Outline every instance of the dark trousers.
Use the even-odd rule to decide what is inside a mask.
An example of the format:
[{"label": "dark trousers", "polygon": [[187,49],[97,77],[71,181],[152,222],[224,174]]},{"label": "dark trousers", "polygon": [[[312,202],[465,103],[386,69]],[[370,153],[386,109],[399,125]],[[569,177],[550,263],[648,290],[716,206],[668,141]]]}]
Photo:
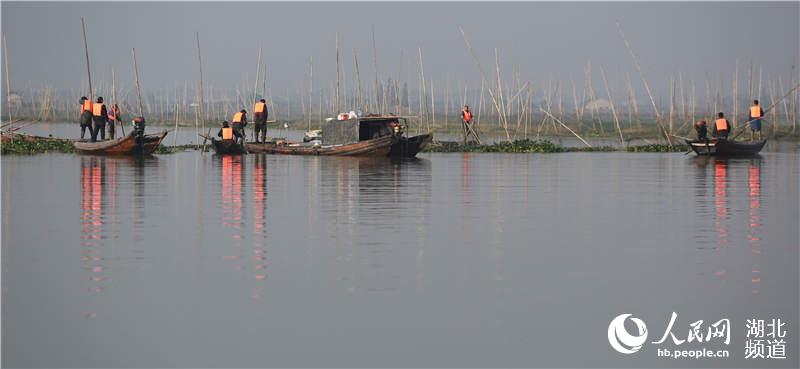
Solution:
[{"label": "dark trousers", "polygon": [[234,124],[232,128],[233,128],[234,135],[237,140],[237,141],[242,142],[244,139],[244,127],[240,124]]},{"label": "dark trousers", "polygon": [[722,131],[716,131],[715,133],[715,137],[718,138],[728,138],[729,132],[729,130],[726,130]]},{"label": "dark trousers", "polygon": [[[261,142],[265,142],[266,138],[267,130],[267,126],[266,122],[260,123],[258,122],[254,124],[254,138],[256,142],[259,142],[259,136]],[[259,135],[260,132],[260,137]]]},{"label": "dark trousers", "polygon": [[105,140],[105,130],[106,126],[105,119],[94,119],[94,126],[93,128],[91,141],[93,142],[97,141],[97,137],[98,133],[100,134],[101,138],[101,140]]},{"label": "dark trousers", "polygon": [[109,121],[108,124],[108,129],[109,139],[113,140],[115,137],[115,121]]},{"label": "dark trousers", "polygon": [[80,120],[81,134],[81,139],[84,139],[87,127],[89,130],[90,137],[92,134],[92,116],[90,112],[86,111],[85,112],[81,114]]}]

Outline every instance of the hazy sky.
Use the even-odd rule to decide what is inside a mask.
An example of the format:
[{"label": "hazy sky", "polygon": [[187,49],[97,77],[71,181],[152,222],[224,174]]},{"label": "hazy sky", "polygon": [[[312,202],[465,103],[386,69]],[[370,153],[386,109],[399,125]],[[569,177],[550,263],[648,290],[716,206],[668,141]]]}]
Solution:
[{"label": "hazy sky", "polygon": [[717,3],[360,3],[157,3],[23,3],[2,1],[2,31],[7,38],[12,87],[51,85],[57,88],[79,87],[86,79],[80,17],[85,16],[94,80],[110,79],[112,65],[116,66],[119,83],[130,86],[133,82],[131,48],[136,47],[144,89],[183,86],[184,82],[197,83],[198,71],[195,32],[199,30],[206,83],[222,88],[253,83],[259,47],[263,47],[273,91],[298,90],[308,70],[309,59],[313,54],[315,87],[329,86],[335,77],[335,33],[339,31],[345,77],[354,80],[353,49],[358,53],[363,85],[373,79],[370,25],[374,25],[380,76],[405,79],[416,89],[419,47],[422,51],[426,76],[442,88],[446,77],[479,86],[479,75],[457,28],[462,25],[488,71],[494,67],[494,48],[498,48],[506,77],[516,65],[522,78],[540,86],[552,77],[568,81],[572,74],[580,86],[587,61],[591,61],[599,82],[599,66],[604,66],[610,78],[620,85],[626,71],[636,74],[615,24],[619,19],[654,88],[665,89],[672,74],[701,81],[708,75],[731,79],[737,57],[745,80],[750,61],[763,66],[764,78],[789,78],[791,65],[800,60],[800,3]]}]

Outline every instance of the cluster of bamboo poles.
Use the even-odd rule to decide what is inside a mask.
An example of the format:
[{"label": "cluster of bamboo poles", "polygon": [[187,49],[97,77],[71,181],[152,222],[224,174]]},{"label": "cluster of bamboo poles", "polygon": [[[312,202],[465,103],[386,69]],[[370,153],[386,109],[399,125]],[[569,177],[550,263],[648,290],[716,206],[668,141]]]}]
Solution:
[{"label": "cluster of bamboo poles", "polygon": [[[416,92],[402,76],[403,51],[400,56],[400,68],[393,73],[380,73],[374,31],[372,29],[372,81],[363,85],[358,52],[352,49],[352,78],[348,78],[339,35],[335,34],[336,52],[336,79],[327,83],[314,82],[315,59],[309,56],[307,71],[299,83],[274,96],[268,84],[268,68],[260,48],[254,82],[247,78],[233,87],[204,86],[199,33],[196,38],[200,73],[200,84],[188,81],[167,89],[150,89],[141,98],[141,110],[151,123],[193,125],[204,130],[205,123],[225,120],[242,108],[248,109],[258,97],[267,99],[271,119],[303,124],[308,130],[338,112],[358,110],[368,113],[391,113],[418,116],[417,129],[448,131],[460,129],[460,107],[471,104],[479,129],[497,132],[508,140],[569,132],[585,142],[580,133],[615,134],[623,146],[631,136],[652,128],[654,122],[660,137],[670,143],[670,136],[689,131],[693,122],[699,119],[710,119],[719,110],[727,113],[735,129],[741,122],[746,106],[756,98],[768,106],[797,84],[796,71],[793,66],[787,84],[782,77],[764,78],[762,66],[749,63],[746,85],[741,84],[740,62],[736,59],[735,72],[727,84],[722,74],[705,77],[703,97],[699,92],[697,81],[685,79],[683,73],[670,77],[668,98],[656,98],[638,61],[620,26],[620,32],[650,103],[641,104],[630,73],[626,73],[621,87],[610,83],[604,67],[598,67],[603,89],[595,90],[592,62],[588,62],[582,72],[583,82],[581,88],[572,75],[566,82],[557,77],[537,85],[524,80],[519,66],[513,67],[509,77],[503,74],[500,50],[494,49],[494,69],[486,71],[462,29],[462,36],[480,74],[480,87],[474,87],[476,80],[454,79],[449,75],[437,80],[426,77],[423,48],[418,48],[415,57],[418,71]],[[19,119],[45,121],[77,119],[78,98],[85,95],[86,85],[67,91],[59,91],[49,86],[29,86],[12,94],[8,63],[8,52],[4,37],[6,104],[4,118],[8,121]],[[133,87],[117,84],[115,66],[111,66],[111,80],[102,78],[92,87],[96,96],[111,96],[124,112],[134,112]],[[796,133],[800,93],[795,91],[766,114],[772,129],[782,126]]]}]

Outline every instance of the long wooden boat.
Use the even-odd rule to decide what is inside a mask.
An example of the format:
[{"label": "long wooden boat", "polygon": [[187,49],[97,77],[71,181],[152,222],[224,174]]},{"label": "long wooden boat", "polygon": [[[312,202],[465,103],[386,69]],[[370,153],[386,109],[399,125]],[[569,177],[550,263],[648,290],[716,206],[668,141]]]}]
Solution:
[{"label": "long wooden boat", "polygon": [[758,154],[766,144],[766,140],[748,141],[736,141],[725,139],[712,139],[708,140],[685,140],[694,152],[699,155],[720,156],[750,156]]},{"label": "long wooden boat", "polygon": [[361,141],[349,144],[329,145],[321,145],[313,143],[285,143],[281,144],[271,143],[246,143],[245,146],[250,153],[263,153],[274,154],[297,155],[338,156],[371,156],[384,157],[388,155],[392,145],[397,139],[392,136],[385,136],[377,138]]},{"label": "long wooden boat", "polygon": [[220,155],[227,154],[242,154],[246,152],[245,149],[244,144],[236,142],[236,140],[230,139],[224,140],[220,140],[212,139],[212,145],[216,153]]},{"label": "long wooden boat", "polygon": [[168,133],[166,130],[157,134],[144,135],[141,143],[138,144],[133,132],[125,136],[112,140],[94,142],[84,141],[76,141],[73,143],[77,151],[83,154],[106,155],[143,155],[152,154]]},{"label": "long wooden boat", "polygon": [[433,140],[433,133],[428,133],[411,137],[401,137],[392,145],[388,156],[396,158],[413,158]]}]

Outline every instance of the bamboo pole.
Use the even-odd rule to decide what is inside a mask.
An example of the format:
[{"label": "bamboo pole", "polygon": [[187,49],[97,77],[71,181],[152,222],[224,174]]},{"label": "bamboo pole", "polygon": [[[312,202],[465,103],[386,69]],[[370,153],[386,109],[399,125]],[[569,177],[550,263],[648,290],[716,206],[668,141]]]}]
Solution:
[{"label": "bamboo pole", "polygon": [[356,91],[355,98],[356,100],[355,105],[360,109],[365,109],[362,105],[362,93],[361,88],[360,69],[357,54],[357,50],[354,48],[353,50],[354,62],[356,77]]},{"label": "bamboo pole", "polygon": [[137,100],[138,114],[141,118],[143,116],[142,105],[141,90],[140,85],[140,81],[138,69],[138,65],[135,48],[133,48],[132,51],[134,66],[137,95]]},{"label": "bamboo pole", "polygon": [[91,73],[89,53],[88,50],[88,44],[86,35],[86,31],[85,22],[83,17],[81,17],[82,28],[83,32],[83,38],[85,50],[86,63],[87,67],[88,80],[89,90],[89,101],[94,102]]},{"label": "bamboo pole", "polygon": [[3,37],[4,57],[4,64],[6,84],[7,106],[8,122],[12,122],[12,108],[10,90],[11,92],[10,85],[9,69],[8,56],[8,52],[6,39],[6,35],[4,33]]},{"label": "bamboo pole", "polygon": [[[202,61],[200,44],[199,37],[199,32],[196,32],[196,39],[199,73],[200,78],[199,81],[199,122],[201,126],[202,131],[205,131],[205,119],[204,104],[203,81],[203,76]],[[203,146],[203,152],[205,152],[205,147],[207,138],[204,138]],[[210,135],[210,130],[206,135],[206,137]]]},{"label": "bamboo pole", "polygon": [[378,85],[379,77],[378,70],[377,51],[375,37],[375,33],[374,24],[372,24],[371,27],[372,44],[373,54],[373,59],[374,81],[374,109],[378,111]]},{"label": "bamboo pole", "polygon": [[738,112],[739,96],[738,92],[739,80],[739,61],[737,57],[735,64],[735,70],[733,84],[733,105],[732,109],[733,113],[732,122],[732,128],[734,131],[737,127],[738,117]]},{"label": "bamboo pole", "polygon": [[589,147],[592,147],[592,145],[571,129],[565,124],[559,120],[549,112],[541,108],[539,110],[543,113],[547,115],[566,129],[575,136],[582,142]]},{"label": "bamboo pole", "polygon": [[608,97],[612,113],[619,136],[620,142],[623,147],[627,146],[626,145],[621,127],[614,103],[614,99],[610,88],[602,65],[600,68],[602,77]]},{"label": "bamboo pole", "polygon": [[336,50],[336,79],[335,102],[335,114],[339,114],[341,112],[340,99],[340,63],[339,40],[339,33],[337,32],[335,36]]},{"label": "bamboo pole", "polygon": [[259,46],[257,67],[255,83],[254,82],[253,97],[252,101],[254,104],[257,100],[257,94],[258,84],[260,77],[261,66],[262,48],[260,47]]},{"label": "bamboo pole", "polygon": [[626,46],[633,61],[634,65],[638,72],[642,80],[646,90],[650,98],[652,106],[656,114],[657,122],[656,120],[658,126],[661,130],[670,147],[673,147],[672,142],[670,137],[665,130],[661,121],[661,114],[656,104],[651,91],[638,60],[635,55],[622,29],[621,24],[617,21],[617,26],[620,34]]},{"label": "bamboo pole", "polygon": [[[479,72],[481,76],[482,84],[486,79],[485,73],[483,68],[463,30],[460,26],[459,29],[470,53],[477,65]],[[501,108],[494,93],[493,93],[491,88],[488,88],[488,91],[496,110],[500,115]],[[502,119],[499,115],[498,117]]]}]

